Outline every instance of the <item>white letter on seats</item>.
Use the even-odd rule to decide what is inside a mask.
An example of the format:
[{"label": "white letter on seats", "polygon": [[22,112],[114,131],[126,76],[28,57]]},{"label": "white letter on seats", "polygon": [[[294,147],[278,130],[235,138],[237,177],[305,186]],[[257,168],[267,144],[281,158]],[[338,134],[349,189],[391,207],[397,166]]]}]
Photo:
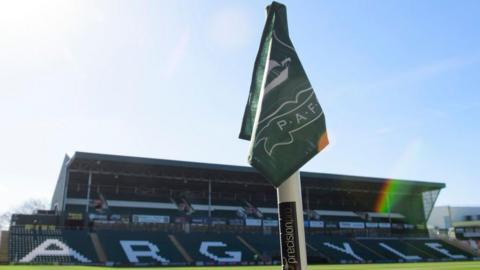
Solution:
[{"label": "white letter on seats", "polygon": [[201,254],[206,256],[218,262],[241,262],[241,258],[242,254],[241,251],[225,251],[225,254],[229,255],[231,257],[221,257],[217,256],[210,252],[208,250],[209,247],[226,247],[227,245],[222,242],[213,242],[205,241],[201,243],[201,245],[199,251]]},{"label": "white letter on seats", "polygon": [[[65,256],[72,257],[83,263],[89,263],[92,261],[87,258],[76,251],[72,249],[58,239],[47,239],[41,244],[20,260],[19,262],[26,263],[31,262],[38,256],[45,256],[49,257],[58,256]],[[53,250],[47,248],[54,246],[58,248],[58,249]]]},{"label": "white letter on seats", "polygon": [[[153,244],[148,241],[135,241],[121,240],[120,243],[130,263],[139,263],[139,257],[149,257],[154,259],[159,262],[166,264],[170,261],[162,257],[158,254],[159,250],[157,246]],[[148,251],[141,251],[133,250],[134,246],[148,247]]]},{"label": "white letter on seats", "polygon": [[345,253],[353,257],[359,261],[364,261],[364,259],[359,256],[355,254],[349,243],[345,242],[344,241],[343,246],[344,248],[339,247],[327,242],[322,243],[326,246],[338,251]]},{"label": "white letter on seats", "polygon": [[450,258],[455,259],[463,259],[467,258],[463,255],[458,255],[452,254],[439,243],[432,242],[430,243],[425,243],[425,245],[435,250],[440,253],[441,253]]},{"label": "white letter on seats", "polygon": [[401,258],[404,259],[408,261],[412,261],[421,260],[422,258],[418,256],[414,255],[406,255],[394,249],[386,244],[382,243],[379,243],[379,245],[391,252],[395,254]]}]

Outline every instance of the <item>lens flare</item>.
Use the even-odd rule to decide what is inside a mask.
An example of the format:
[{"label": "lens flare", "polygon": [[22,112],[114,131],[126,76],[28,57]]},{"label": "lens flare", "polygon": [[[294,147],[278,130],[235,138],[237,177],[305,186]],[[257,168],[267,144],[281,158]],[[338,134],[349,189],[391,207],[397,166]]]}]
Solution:
[{"label": "lens flare", "polygon": [[400,182],[394,179],[388,179],[383,185],[380,191],[378,196],[374,207],[374,211],[380,213],[389,213],[394,206],[396,201],[396,196],[392,196],[399,188],[401,184]]}]

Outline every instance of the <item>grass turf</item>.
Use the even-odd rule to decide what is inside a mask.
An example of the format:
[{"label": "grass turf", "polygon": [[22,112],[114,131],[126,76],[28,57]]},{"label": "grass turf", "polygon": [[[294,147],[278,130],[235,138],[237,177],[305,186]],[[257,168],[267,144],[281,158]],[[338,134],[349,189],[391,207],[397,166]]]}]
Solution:
[{"label": "grass turf", "polygon": [[[469,270],[480,269],[480,261],[470,261],[466,262],[447,262],[425,263],[403,263],[381,264],[368,264],[346,265],[315,265],[309,266],[309,270],[371,270],[378,270],[382,269],[397,270],[447,270],[451,269],[458,270]],[[142,268],[139,269],[151,270],[204,270],[208,269],[219,270],[251,270],[255,269],[262,270],[278,270],[282,268],[279,266],[239,266],[217,267],[210,266],[208,267],[162,267]],[[13,265],[11,266],[0,266],[0,270],[101,270],[114,269],[109,267],[77,266],[50,266],[52,265],[40,266]],[[117,268],[123,270],[137,270],[140,268]]]}]

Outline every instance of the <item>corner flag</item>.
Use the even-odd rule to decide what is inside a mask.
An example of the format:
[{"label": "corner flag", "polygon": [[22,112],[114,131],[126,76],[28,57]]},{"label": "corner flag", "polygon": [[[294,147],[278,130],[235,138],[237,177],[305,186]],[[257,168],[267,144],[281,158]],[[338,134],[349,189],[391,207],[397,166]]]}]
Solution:
[{"label": "corner flag", "polygon": [[263,174],[275,187],[279,186],[328,144],[328,140],[325,123],[325,116],[289,37],[286,12],[286,7],[282,4],[274,2],[267,8],[267,17],[254,67],[249,96],[244,115],[239,138],[251,141],[248,160],[250,164]]},{"label": "corner flag", "polygon": [[250,145],[248,162],[268,179],[277,189],[282,265],[283,270],[307,270],[306,248],[303,215],[303,208],[299,168],[329,144],[325,124],[325,116],[289,37],[286,13],[286,6],[273,1],[267,8],[267,17],[254,67],[249,96],[243,119],[240,138],[250,140]]}]

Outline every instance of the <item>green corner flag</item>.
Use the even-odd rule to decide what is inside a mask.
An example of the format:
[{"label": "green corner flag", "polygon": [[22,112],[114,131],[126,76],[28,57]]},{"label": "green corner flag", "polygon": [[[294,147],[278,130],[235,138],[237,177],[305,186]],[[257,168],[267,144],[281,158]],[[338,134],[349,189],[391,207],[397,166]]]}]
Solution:
[{"label": "green corner flag", "polygon": [[250,164],[258,170],[276,187],[280,186],[285,180],[328,145],[328,140],[323,111],[320,105],[289,37],[286,13],[286,7],[280,3],[274,2],[267,8],[267,20],[264,28],[258,53],[255,62],[249,96],[244,115],[239,138],[251,141],[248,160]]}]

